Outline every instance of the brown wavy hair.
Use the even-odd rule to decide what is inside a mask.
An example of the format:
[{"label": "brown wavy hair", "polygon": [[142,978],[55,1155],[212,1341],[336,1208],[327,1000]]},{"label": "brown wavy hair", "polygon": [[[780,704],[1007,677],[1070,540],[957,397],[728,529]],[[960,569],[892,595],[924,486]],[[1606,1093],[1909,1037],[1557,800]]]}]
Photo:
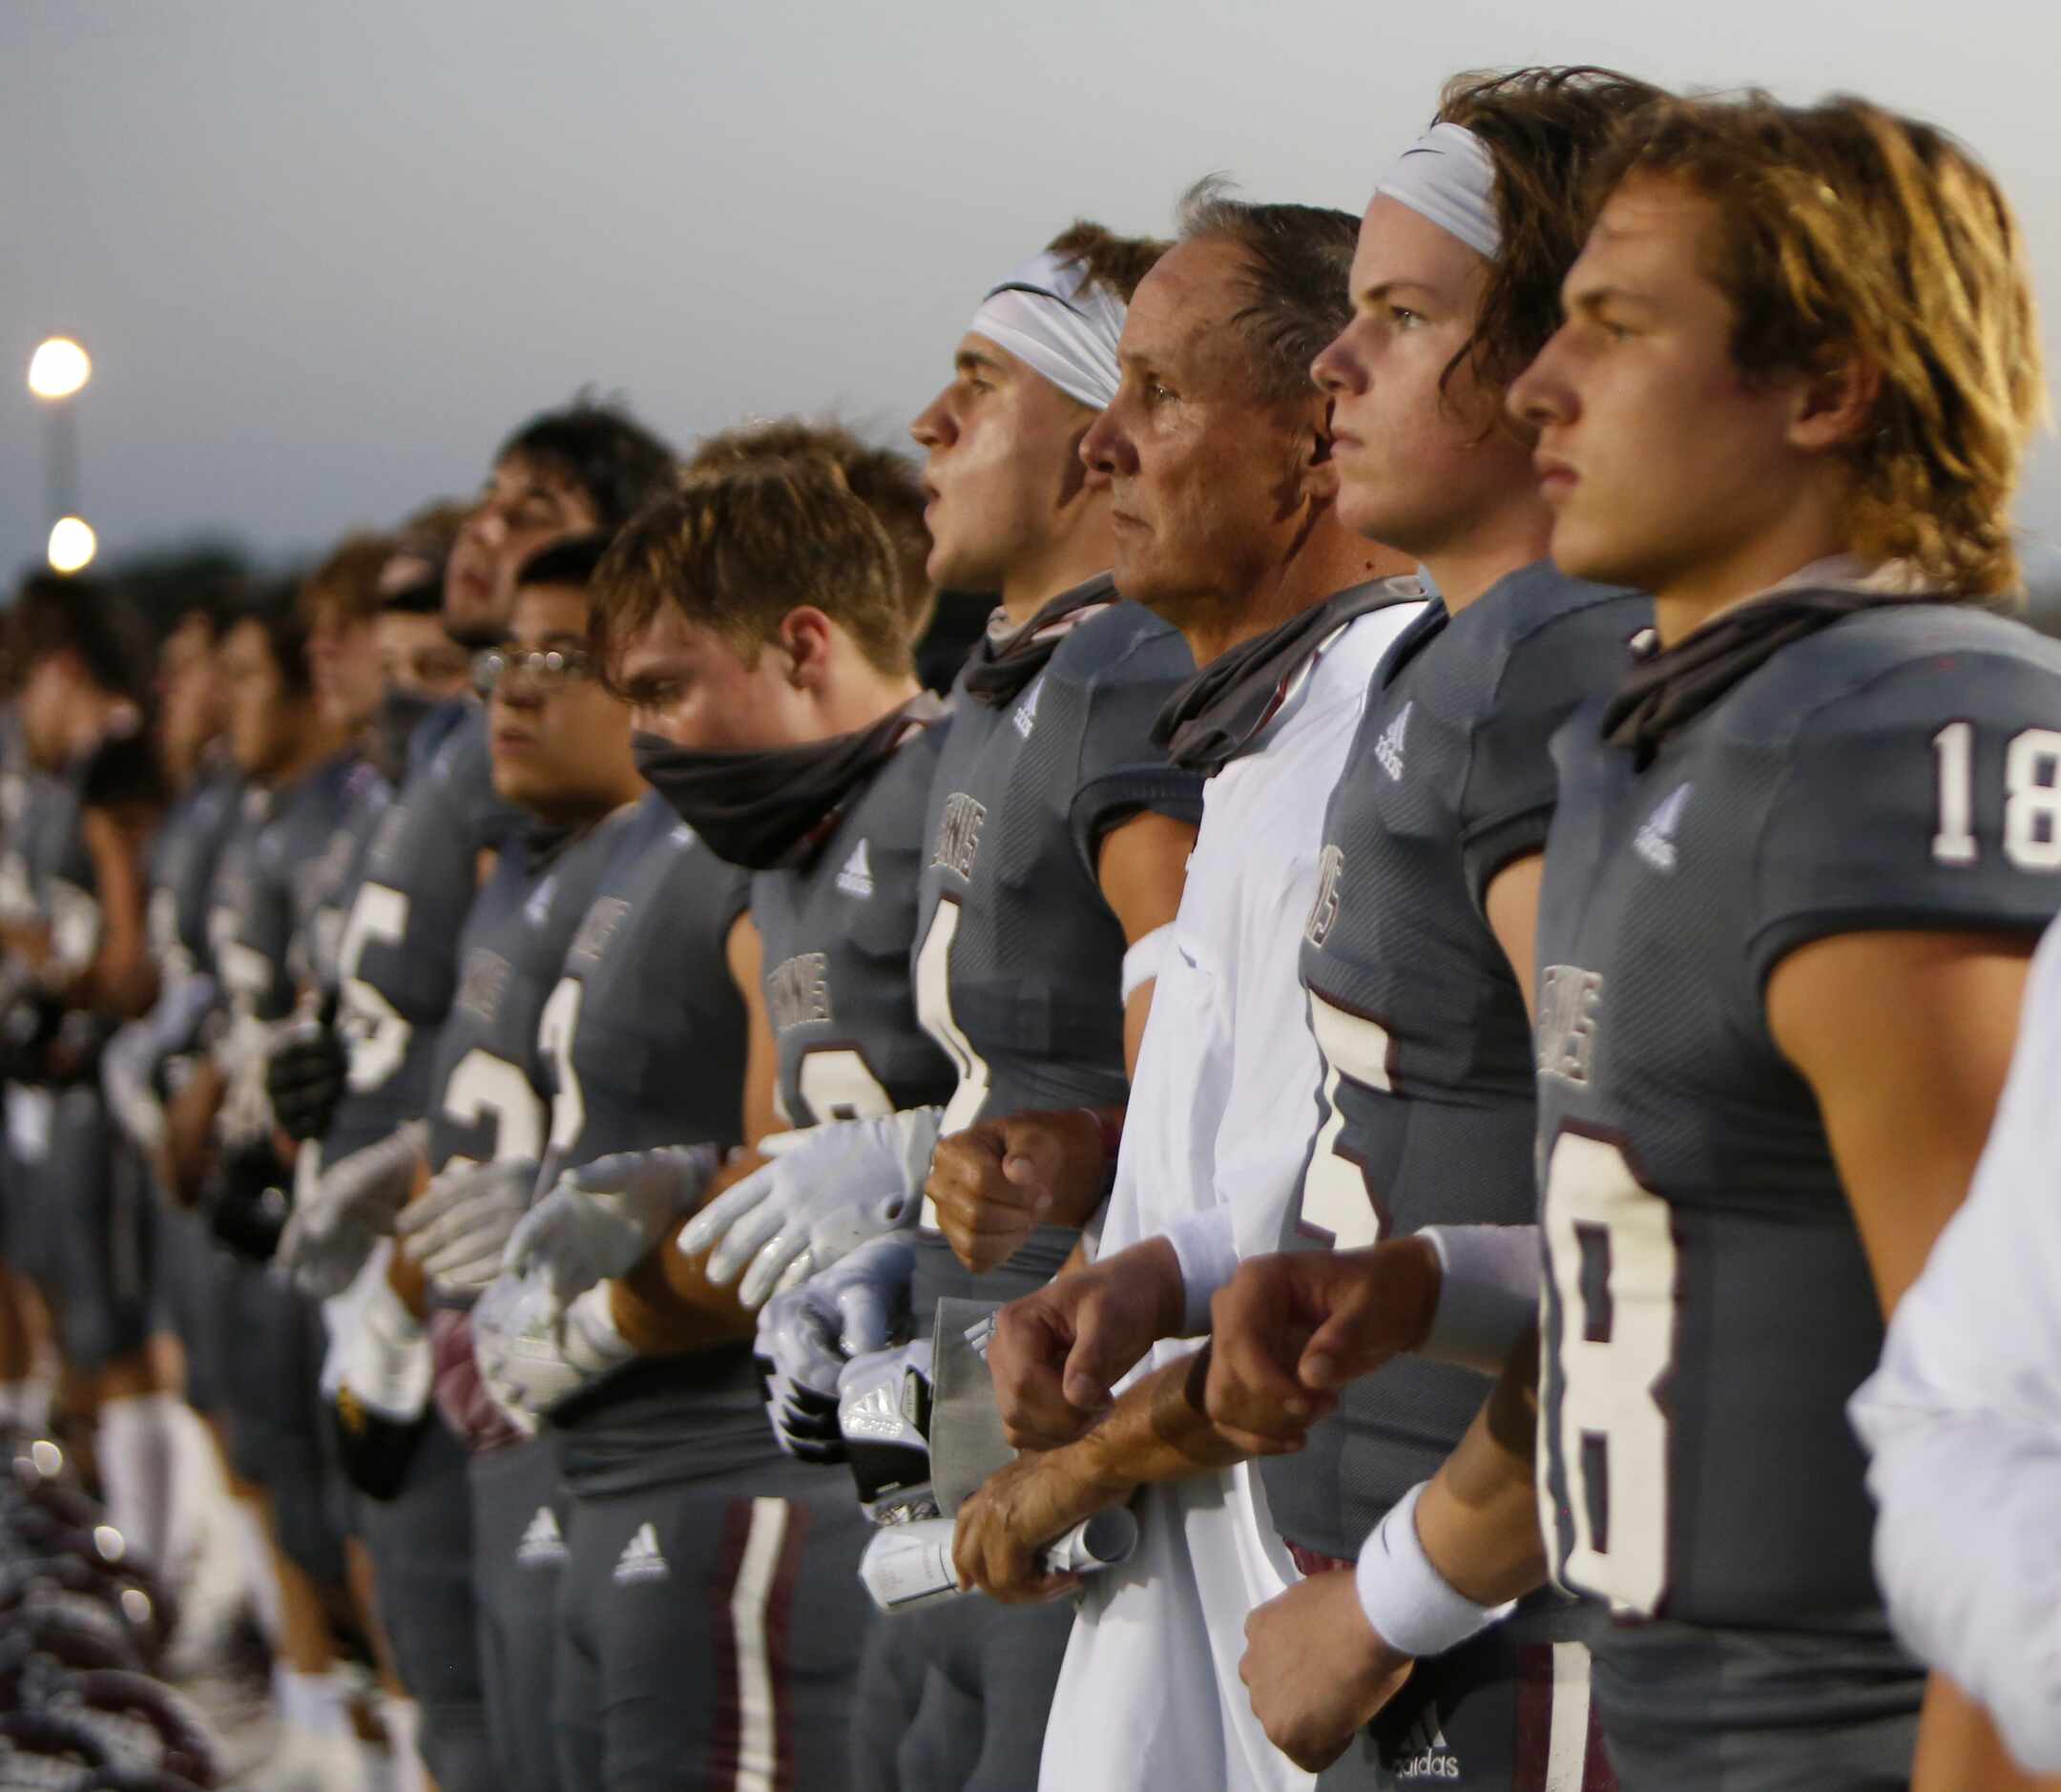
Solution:
[{"label": "brown wavy hair", "polygon": [[688,475],[723,471],[766,460],[817,459],[836,469],[853,493],[873,511],[894,549],[902,590],[914,636],[922,636],[935,611],[936,594],[927,578],[926,565],[932,543],[925,514],[926,500],[918,468],[907,455],[867,442],[836,418],[785,417],[755,420],[708,436],[697,445],[684,469]]},{"label": "brown wavy hair", "polygon": [[598,659],[610,670],[624,642],[669,607],[722,636],[748,665],[776,638],[781,618],[802,605],[818,608],[848,633],[871,665],[888,676],[912,672],[911,630],[891,539],[874,511],[857,496],[840,468],[816,455],[760,458],[688,475],[677,492],[647,507],[618,532],[592,576],[592,636]]},{"label": "brown wavy hair", "polygon": [[1474,328],[1442,375],[1441,389],[1465,366],[1491,393],[1500,394],[1533,360],[1561,323],[1561,286],[1589,232],[1592,173],[1625,121],[1667,95],[1661,89],[1613,70],[1591,66],[1532,66],[1507,72],[1468,72],[1447,81],[1432,122],[1463,126],[1480,139],[1492,160],[1500,251],[1489,266]]},{"label": "brown wavy hair", "polygon": [[1706,244],[1706,269],[1736,309],[1731,355],[1745,379],[1815,372],[1856,357],[1880,374],[1871,424],[1847,448],[1856,482],[1850,520],[1855,551],[1873,558],[1912,560],[1941,595],[1988,599],[2018,591],[2021,580],[2009,512],[2030,437],[2048,414],[2040,337],[2024,238],[2008,198],[1969,150],[1946,132],[1846,94],[1797,109],[1757,91],[1735,99],[1673,100],[1633,120],[1596,172],[1596,199],[1636,176],[1686,180],[1715,206],[1719,224]]}]

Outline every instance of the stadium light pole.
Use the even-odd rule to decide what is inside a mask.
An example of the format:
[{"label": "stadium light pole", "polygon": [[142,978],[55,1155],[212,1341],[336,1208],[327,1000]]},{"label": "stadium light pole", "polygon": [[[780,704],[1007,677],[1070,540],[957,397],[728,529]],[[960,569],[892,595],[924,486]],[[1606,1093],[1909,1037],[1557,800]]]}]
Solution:
[{"label": "stadium light pole", "polygon": [[46,557],[53,570],[67,574],[82,570],[92,559],[97,544],[93,531],[77,513],[77,428],[73,400],[91,379],[92,362],[85,349],[73,339],[54,335],[39,344],[29,361],[28,386],[45,411],[45,464],[48,517],[51,527]]}]

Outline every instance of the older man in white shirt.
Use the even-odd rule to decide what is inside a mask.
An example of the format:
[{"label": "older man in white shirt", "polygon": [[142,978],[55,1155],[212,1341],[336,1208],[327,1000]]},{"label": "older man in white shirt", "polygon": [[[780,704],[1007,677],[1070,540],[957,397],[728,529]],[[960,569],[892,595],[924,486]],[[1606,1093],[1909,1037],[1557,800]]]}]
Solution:
[{"label": "older man in white shirt", "polygon": [[[1321,1072],[1294,967],[1301,927],[1316,893],[1323,815],[1380,656],[1421,607],[1405,557],[1361,538],[1339,522],[1325,406],[1303,370],[1343,323],[1356,220],[1311,207],[1241,205],[1205,188],[1189,198],[1179,244],[1139,286],[1124,329],[1120,393],[1083,443],[1083,459],[1113,487],[1118,589],[1180,627],[1203,670],[1161,719],[1175,760],[1208,771],[1204,818],[1178,913],[1166,934],[1096,1258],[1146,1263],[1154,1298],[1183,1309],[1154,1334],[1205,1330],[1210,1291],[1229,1274],[1239,1244],[1270,1249],[1300,1172]],[[1084,1792],[1158,1785],[1300,1786],[1308,1781],[1271,1747],[1235,1689],[1243,1615],[1294,1575],[1243,1468],[1151,1489],[1141,1506],[1138,1553],[1085,1595],[1047,1731],[1041,1783]],[[1077,1438],[1079,1408],[1104,1404],[1094,1338],[1071,1336],[1071,1292],[1101,1273],[1090,1267],[1005,1312],[996,1350],[1046,1349],[1049,1419],[1011,1409],[1017,1439],[1057,1445],[999,1473],[961,1510],[955,1555],[963,1576],[1005,1599],[1055,1592],[1034,1552],[1121,1487],[1162,1479],[1153,1465],[1170,1448],[1156,1415],[1184,1372],[1185,1345],[1159,1344],[1100,1426]]]}]

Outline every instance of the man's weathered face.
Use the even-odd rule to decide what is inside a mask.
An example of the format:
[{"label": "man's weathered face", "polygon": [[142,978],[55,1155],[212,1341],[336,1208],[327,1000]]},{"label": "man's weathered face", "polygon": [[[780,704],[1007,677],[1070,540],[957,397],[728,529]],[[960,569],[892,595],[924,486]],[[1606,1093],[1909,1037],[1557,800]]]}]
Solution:
[{"label": "man's weathered face", "polygon": [[1314,386],[1305,405],[1268,397],[1239,316],[1250,302],[1244,252],[1226,241],[1204,240],[1178,244],[1142,281],[1130,307],[1119,349],[1121,381],[1117,396],[1087,433],[1081,453],[1092,473],[1110,487],[1116,587],[1178,626],[1189,616],[1216,606],[1219,593],[1248,590],[1280,558],[1304,515],[1303,475],[1318,405]]}]

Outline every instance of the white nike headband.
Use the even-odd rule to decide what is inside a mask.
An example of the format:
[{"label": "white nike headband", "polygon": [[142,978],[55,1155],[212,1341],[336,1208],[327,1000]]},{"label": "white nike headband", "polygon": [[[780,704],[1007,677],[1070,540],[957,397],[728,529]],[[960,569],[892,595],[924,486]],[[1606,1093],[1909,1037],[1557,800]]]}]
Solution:
[{"label": "white nike headband", "polygon": [[1405,204],[1488,260],[1497,260],[1501,249],[1501,231],[1494,200],[1495,167],[1482,139],[1465,127],[1441,121],[1406,149],[1378,183],[1375,191]]},{"label": "white nike headband", "polygon": [[1098,410],[1114,401],[1119,379],[1116,352],[1127,306],[1102,284],[1090,282],[1084,268],[1046,252],[1020,266],[988,294],[968,327],[1024,362],[1068,395]]}]

